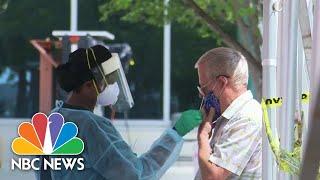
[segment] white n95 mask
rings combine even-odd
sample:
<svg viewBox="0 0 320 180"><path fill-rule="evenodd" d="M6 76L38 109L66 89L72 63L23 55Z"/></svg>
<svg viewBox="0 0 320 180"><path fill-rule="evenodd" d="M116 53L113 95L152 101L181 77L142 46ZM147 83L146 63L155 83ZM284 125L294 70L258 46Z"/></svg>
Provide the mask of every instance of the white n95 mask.
<svg viewBox="0 0 320 180"><path fill-rule="evenodd" d="M120 92L119 87L117 82L110 84L98 95L97 100L97 104L101 105L102 106L106 106L113 105L117 102L118 98Z"/></svg>

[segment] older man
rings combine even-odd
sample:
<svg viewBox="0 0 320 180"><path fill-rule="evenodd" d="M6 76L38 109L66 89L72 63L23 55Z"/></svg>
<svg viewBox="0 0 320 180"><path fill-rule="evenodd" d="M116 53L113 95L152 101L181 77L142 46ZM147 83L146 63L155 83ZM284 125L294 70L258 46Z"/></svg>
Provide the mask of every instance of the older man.
<svg viewBox="0 0 320 180"><path fill-rule="evenodd" d="M199 81L200 87L198 87L200 94L204 99L207 110L204 115L204 119L198 130L198 147L199 171L194 179L215 179L261 179L262 149L262 137L261 133L262 123L262 113L260 105L257 101L253 99L252 93L247 89L248 79L248 67L246 59L241 53L229 48L220 47L210 50L200 57L195 66L198 70ZM215 103L210 102L206 101L210 98L214 99Z"/></svg>

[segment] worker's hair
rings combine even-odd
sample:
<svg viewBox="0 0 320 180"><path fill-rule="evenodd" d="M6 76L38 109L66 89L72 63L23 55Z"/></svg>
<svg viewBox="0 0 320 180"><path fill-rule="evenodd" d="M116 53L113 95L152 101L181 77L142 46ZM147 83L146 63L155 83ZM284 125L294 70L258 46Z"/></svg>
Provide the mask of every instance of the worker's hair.
<svg viewBox="0 0 320 180"><path fill-rule="evenodd" d="M248 66L246 58L239 52L230 48L222 47L218 47L220 48L215 48L208 51L203 55L200 58L195 65L195 68L198 68L198 65L201 64L205 63L206 70L208 78L209 77L214 78L219 75L224 75L230 77L231 81L232 84L237 88L240 86L247 86L248 82Z"/></svg>

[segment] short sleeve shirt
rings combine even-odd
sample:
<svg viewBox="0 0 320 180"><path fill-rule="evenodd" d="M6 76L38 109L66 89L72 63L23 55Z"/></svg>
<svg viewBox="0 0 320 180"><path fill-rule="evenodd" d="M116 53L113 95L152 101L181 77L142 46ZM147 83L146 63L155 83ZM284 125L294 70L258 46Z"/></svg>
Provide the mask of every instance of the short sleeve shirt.
<svg viewBox="0 0 320 180"><path fill-rule="evenodd" d="M251 91L246 91L232 102L229 106L218 119L210 142L212 149L212 153L209 158L208 161L231 172L233 174L227 179L261 179L262 167L262 135L261 131L262 127L262 112L260 104L255 100L254 101ZM199 171L195 179L201 179Z"/></svg>

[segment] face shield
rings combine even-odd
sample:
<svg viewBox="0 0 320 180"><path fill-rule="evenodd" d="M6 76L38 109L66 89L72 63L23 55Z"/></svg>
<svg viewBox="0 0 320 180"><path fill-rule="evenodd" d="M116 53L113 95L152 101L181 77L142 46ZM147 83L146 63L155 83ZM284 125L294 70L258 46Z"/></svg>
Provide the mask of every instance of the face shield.
<svg viewBox="0 0 320 180"><path fill-rule="evenodd" d="M117 112L124 112L132 108L134 104L134 102L127 81L120 59L117 53L112 53L112 57L106 61L101 64L102 69L104 73L105 80L107 81L108 85L113 85L113 92L115 92L118 86L119 92L118 99L116 103L112 106L116 111Z"/></svg>
<svg viewBox="0 0 320 180"><path fill-rule="evenodd" d="M97 61L93 50L88 48L87 52L87 56L88 64L89 68L93 74L94 78L93 82L98 94L97 103L104 106L112 105L113 109L117 112L124 112L128 110L133 107L134 103L121 63L120 59L117 53L112 53L112 57L100 64ZM90 64L89 53L88 51L91 51L94 60L96 64L94 68L90 68Z"/></svg>

